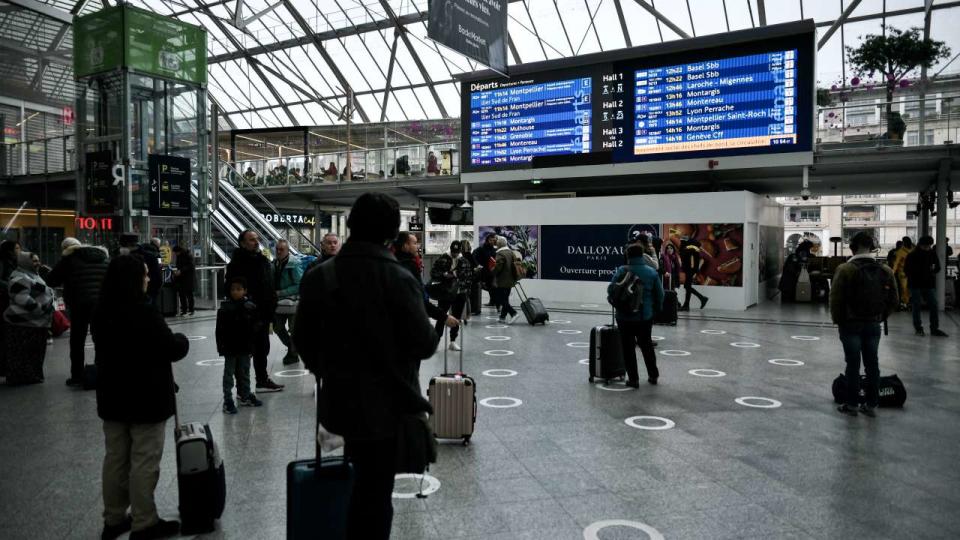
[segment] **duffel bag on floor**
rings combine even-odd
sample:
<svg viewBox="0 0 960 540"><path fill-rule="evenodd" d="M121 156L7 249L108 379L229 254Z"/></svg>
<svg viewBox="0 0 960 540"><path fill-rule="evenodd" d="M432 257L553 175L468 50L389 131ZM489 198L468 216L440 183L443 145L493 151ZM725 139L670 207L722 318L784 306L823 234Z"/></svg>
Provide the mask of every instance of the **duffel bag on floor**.
<svg viewBox="0 0 960 540"><path fill-rule="evenodd" d="M906 399L906 393L905 388L902 382L896 374L880 377L878 393L879 397L878 405L881 407L902 407ZM845 400L847 384L845 374L840 374L834 381L832 387L834 399L836 403L843 403ZM862 404L866 402L866 391L868 383L865 376L861 376L861 382L858 402Z"/></svg>

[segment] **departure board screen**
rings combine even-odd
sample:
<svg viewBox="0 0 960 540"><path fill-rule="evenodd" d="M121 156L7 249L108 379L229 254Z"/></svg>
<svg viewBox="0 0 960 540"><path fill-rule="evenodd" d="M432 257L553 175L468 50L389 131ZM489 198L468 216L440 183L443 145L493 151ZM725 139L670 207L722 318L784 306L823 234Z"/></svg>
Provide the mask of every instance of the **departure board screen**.
<svg viewBox="0 0 960 540"><path fill-rule="evenodd" d="M766 28L723 36L688 39L681 44L669 44L616 51L578 59L545 62L513 76L467 79L462 82L461 127L464 173L506 170L688 160L719 157L812 152L814 96L815 31L808 21L778 35ZM705 160L688 166L693 169L707 166ZM614 174L627 174L637 167L620 169ZM671 165L671 170L682 170L687 164Z"/></svg>
<svg viewBox="0 0 960 540"><path fill-rule="evenodd" d="M796 144L796 49L640 70L634 72L635 131L633 151L634 155L712 150Z"/></svg>
<svg viewBox="0 0 960 540"><path fill-rule="evenodd" d="M530 162L533 156L586 153L591 152L592 78L586 77L530 84L498 84L495 88L471 93L470 130L471 165L478 166L524 163Z"/></svg>

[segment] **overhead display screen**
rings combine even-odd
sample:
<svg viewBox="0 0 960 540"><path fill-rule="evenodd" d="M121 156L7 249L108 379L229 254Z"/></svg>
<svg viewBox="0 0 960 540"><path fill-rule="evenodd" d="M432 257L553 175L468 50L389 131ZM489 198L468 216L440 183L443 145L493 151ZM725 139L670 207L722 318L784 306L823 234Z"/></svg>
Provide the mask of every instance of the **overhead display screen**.
<svg viewBox="0 0 960 540"><path fill-rule="evenodd" d="M740 43L703 46L690 43L690 48L657 55L652 48L637 49L636 58L630 58L630 50L617 52L617 58L564 68L545 69L512 76L463 81L462 93L463 173L520 169L687 160L697 158L812 152L813 107L814 35L811 30L743 42L743 36L751 31L737 33ZM610 58L610 53L577 60ZM725 37L710 37L715 42ZM554 62L541 64L549 68Z"/></svg>

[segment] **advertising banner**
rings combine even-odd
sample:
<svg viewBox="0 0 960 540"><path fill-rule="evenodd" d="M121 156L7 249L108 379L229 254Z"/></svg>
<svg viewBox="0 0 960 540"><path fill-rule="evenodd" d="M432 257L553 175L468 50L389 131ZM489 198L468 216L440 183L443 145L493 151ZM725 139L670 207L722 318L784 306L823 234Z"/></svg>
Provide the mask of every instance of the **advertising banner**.
<svg viewBox="0 0 960 540"><path fill-rule="evenodd" d="M148 162L150 189L150 215L165 216L191 216L190 186L191 180L191 165L189 159L172 156L152 154L148 156Z"/></svg>
<svg viewBox="0 0 960 540"><path fill-rule="evenodd" d="M541 278L545 279L583 281L609 281L617 268L625 262L624 253L625 246L637 232L659 237L660 226L655 224L622 224L620 225L545 225L541 227Z"/></svg>
<svg viewBox="0 0 960 540"><path fill-rule="evenodd" d="M507 74L507 26L508 0L430 0L428 16L428 38L481 63L502 74Z"/></svg>
<svg viewBox="0 0 960 540"><path fill-rule="evenodd" d="M743 286L743 235L744 227L742 223L728 224L664 224L664 240L671 242L678 248L683 268L693 268L692 285L724 286L739 287ZM688 276L686 272L681 272L680 280L683 285L687 282Z"/></svg>
<svg viewBox="0 0 960 540"><path fill-rule="evenodd" d="M89 152L85 154L85 165L84 174L85 180L86 212L91 215L116 214L118 209L118 187L113 185L114 180L112 174L113 154L110 150L95 152Z"/></svg>
<svg viewBox="0 0 960 540"><path fill-rule="evenodd" d="M479 226L478 231L478 242L482 242L488 234L492 233L506 238L509 248L520 253L522 257L526 271L526 278L534 278L539 277L539 270L540 226L534 225L513 225L509 226Z"/></svg>
<svg viewBox="0 0 960 540"><path fill-rule="evenodd" d="M74 76L78 78L108 71L121 67L123 63L123 38L124 28L122 7L106 9L80 17L74 18L74 49L73 54Z"/></svg>

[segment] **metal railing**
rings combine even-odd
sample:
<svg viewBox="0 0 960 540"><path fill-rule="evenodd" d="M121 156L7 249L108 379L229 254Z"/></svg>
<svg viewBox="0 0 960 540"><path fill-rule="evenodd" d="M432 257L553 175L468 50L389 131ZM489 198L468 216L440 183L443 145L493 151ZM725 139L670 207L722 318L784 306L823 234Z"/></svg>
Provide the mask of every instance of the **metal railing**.
<svg viewBox="0 0 960 540"><path fill-rule="evenodd" d="M195 307L204 310L218 310L220 301L225 294L223 287L225 276L226 266L199 266L196 268L194 293L195 297Z"/></svg>
<svg viewBox="0 0 960 540"><path fill-rule="evenodd" d="M74 149L74 134L60 136L6 144L0 144L0 175L5 177L68 172L76 170L76 159Z"/></svg>
<svg viewBox="0 0 960 540"><path fill-rule="evenodd" d="M891 101L849 101L818 108L817 129L817 151L841 150L853 148L888 147L912 147L935 146L957 142L960 137L960 93L942 94L928 95L923 98L911 96ZM891 106L891 115L886 112L888 102ZM923 115L921 120L921 104L923 108ZM922 123L923 133L919 132Z"/></svg>
<svg viewBox="0 0 960 540"><path fill-rule="evenodd" d="M460 170L459 161L460 143L452 141L427 145L415 145L373 149L357 149L347 152L327 153L236 161L236 172L232 171L224 164L220 169L221 177L239 188L246 183L259 188L281 186L316 185L379 180L391 180L458 175ZM243 174L244 183L236 174Z"/></svg>

